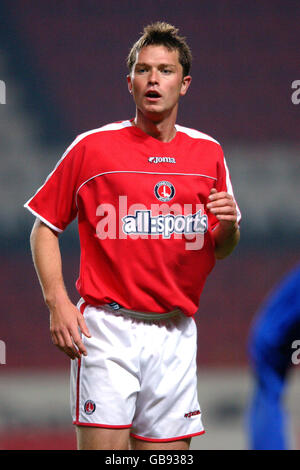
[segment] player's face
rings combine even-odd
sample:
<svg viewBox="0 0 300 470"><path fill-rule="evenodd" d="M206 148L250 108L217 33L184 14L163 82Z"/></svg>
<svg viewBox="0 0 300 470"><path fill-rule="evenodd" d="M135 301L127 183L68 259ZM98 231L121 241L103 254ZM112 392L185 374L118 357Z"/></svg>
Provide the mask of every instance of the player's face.
<svg viewBox="0 0 300 470"><path fill-rule="evenodd" d="M179 61L179 54L178 50L170 50L163 46L145 46L137 55L136 61L133 67L131 75L127 77L129 90L132 94L138 110L150 119L158 120L163 118L168 115L177 113L179 97L185 95L191 81L191 76L183 77L183 68Z"/></svg>

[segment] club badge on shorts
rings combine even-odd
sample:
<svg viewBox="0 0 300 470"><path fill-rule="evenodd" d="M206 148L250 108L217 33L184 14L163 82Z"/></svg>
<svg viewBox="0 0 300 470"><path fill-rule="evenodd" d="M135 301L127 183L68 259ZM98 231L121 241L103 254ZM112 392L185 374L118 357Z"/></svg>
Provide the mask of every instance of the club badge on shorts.
<svg viewBox="0 0 300 470"><path fill-rule="evenodd" d="M87 400L84 405L84 410L86 414L91 415L96 409L96 404L91 400Z"/></svg>
<svg viewBox="0 0 300 470"><path fill-rule="evenodd" d="M161 201L165 202L169 201L174 197L175 193L175 187L170 182L166 181L161 181L155 185L154 192L156 197Z"/></svg>

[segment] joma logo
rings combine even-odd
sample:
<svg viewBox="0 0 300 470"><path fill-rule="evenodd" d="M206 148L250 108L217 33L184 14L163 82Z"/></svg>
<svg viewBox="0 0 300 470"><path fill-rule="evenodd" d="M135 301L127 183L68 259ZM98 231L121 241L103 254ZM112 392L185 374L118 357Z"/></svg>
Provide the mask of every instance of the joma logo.
<svg viewBox="0 0 300 470"><path fill-rule="evenodd" d="M156 163L154 164L161 163L170 163L174 164L176 163L176 159L173 157L164 157L150 156L148 159L149 162L152 163Z"/></svg>

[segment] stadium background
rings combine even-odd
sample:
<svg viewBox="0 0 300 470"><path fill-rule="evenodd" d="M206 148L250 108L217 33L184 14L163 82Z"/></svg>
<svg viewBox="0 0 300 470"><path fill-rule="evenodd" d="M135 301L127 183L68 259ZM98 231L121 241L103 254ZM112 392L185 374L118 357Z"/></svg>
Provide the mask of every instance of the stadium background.
<svg viewBox="0 0 300 470"><path fill-rule="evenodd" d="M0 338L6 344L6 364L0 365L0 449L70 449L75 447L74 431L70 421L68 398L68 359L51 344L47 313L32 264L28 241L33 219L22 206L51 171L65 149L78 134L110 122L134 117L134 106L127 91L125 58L131 45L146 23L162 19L176 25L187 38L193 52L192 87L182 102L178 122L211 135L221 142L230 168L236 196L243 215L241 243L231 257L219 262L207 282L197 316L199 348L198 353L200 401L207 433L192 445L198 449L247 449L244 415L252 385L246 349L247 335L256 309L273 286L300 258L299 230L300 226L299 140L300 105L293 104L291 83L299 77L299 9L297 1L185 1L75 0L35 2L31 0L2 0L0 7L0 79L6 83L6 104L0 104L1 167L0 178L1 221L0 228L1 251L0 259L1 299ZM61 238L66 284L74 302L78 297L73 285L78 272L78 240L72 225ZM294 368L286 400L292 416L292 438L294 447L300 448L300 421L297 399L299 395L299 366Z"/></svg>

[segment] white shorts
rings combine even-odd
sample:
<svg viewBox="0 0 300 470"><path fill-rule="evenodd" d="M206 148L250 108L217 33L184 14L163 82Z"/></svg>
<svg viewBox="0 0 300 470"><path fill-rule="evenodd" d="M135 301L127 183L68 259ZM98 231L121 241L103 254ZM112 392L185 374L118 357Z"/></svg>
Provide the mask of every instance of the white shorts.
<svg viewBox="0 0 300 470"><path fill-rule="evenodd" d="M135 438L153 442L177 440L190 437L204 433L197 395L197 383L196 364L197 334L194 320L181 314L168 319L153 321L133 318L110 310L105 307L95 307L81 303L81 309L92 338L82 337L88 355L81 358L71 361L71 411L74 425L110 428L130 428L131 435Z"/></svg>

